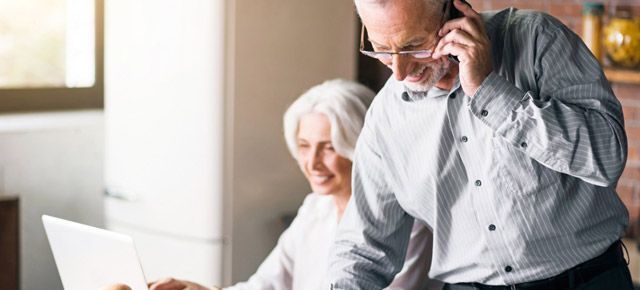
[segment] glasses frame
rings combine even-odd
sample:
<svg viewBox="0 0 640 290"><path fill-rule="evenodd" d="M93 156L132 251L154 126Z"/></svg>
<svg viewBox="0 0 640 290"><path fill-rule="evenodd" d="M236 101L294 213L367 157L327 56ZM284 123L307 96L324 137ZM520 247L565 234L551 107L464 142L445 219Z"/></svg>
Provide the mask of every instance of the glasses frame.
<svg viewBox="0 0 640 290"><path fill-rule="evenodd" d="M364 49L365 33L366 28L363 22L361 28L361 33L359 49L360 53L373 58L377 59L382 62L385 63L392 61L393 55L406 56L410 56L415 59L422 60L429 58L433 55L434 49L429 49L409 51L400 51L396 52L390 51L380 51L366 50ZM438 32L442 27L447 19L445 16L450 5L451 1L446 1L444 5L439 27L436 31L434 39L436 39L435 43L437 46L438 40L439 42Z"/></svg>

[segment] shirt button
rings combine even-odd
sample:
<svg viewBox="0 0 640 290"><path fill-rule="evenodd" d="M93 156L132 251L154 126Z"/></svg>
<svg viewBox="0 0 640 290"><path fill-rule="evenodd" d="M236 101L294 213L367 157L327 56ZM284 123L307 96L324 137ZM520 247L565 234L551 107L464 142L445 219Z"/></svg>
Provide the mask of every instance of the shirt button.
<svg viewBox="0 0 640 290"><path fill-rule="evenodd" d="M503 269L507 272L510 272L514 269L510 266L507 266Z"/></svg>
<svg viewBox="0 0 640 290"><path fill-rule="evenodd" d="M468 137L466 136L462 136L461 139L462 142L467 142L468 141Z"/></svg>
<svg viewBox="0 0 640 290"><path fill-rule="evenodd" d="M528 145L526 142L523 142L519 145L523 148L526 149Z"/></svg>
<svg viewBox="0 0 640 290"><path fill-rule="evenodd" d="M496 230L496 226L492 224L490 225L489 226L489 230L491 231L495 231Z"/></svg>
<svg viewBox="0 0 640 290"><path fill-rule="evenodd" d="M482 110L481 113L482 116L485 117L488 115L488 111L486 110Z"/></svg>
<svg viewBox="0 0 640 290"><path fill-rule="evenodd" d="M475 183L475 185L479 187L479 186L483 185L482 184L480 180L476 180Z"/></svg>

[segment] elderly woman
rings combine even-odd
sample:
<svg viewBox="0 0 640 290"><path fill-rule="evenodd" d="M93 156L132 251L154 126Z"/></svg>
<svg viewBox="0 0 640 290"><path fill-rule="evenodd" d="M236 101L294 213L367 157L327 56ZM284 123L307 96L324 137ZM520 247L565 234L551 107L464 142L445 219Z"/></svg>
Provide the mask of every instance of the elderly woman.
<svg viewBox="0 0 640 290"><path fill-rule="evenodd" d="M312 191L305 199L290 227L282 234L276 246L252 277L247 281L224 289L231 290L308 290L319 289L327 269L329 253L337 227L351 196L351 176L352 160L355 144L364 122L365 113L374 96L373 92L365 87L353 82L342 80L331 80L310 89L296 100L289 108L284 116L284 132L287 146L310 184ZM440 289L440 283L428 279L427 274L430 266L431 234L423 225L415 224L413 230L404 267L387 289ZM151 284L151 290L180 289L209 289L195 283L170 278Z"/></svg>

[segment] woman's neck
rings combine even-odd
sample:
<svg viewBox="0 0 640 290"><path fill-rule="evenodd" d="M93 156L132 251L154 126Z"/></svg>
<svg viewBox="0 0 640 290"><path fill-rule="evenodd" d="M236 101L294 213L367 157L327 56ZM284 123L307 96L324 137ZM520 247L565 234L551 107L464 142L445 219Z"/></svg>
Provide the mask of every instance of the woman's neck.
<svg viewBox="0 0 640 290"><path fill-rule="evenodd" d="M341 222L340 221L343 215L349 200L351 196L351 190L349 189L348 191L334 194L334 202L336 206L337 210L337 222Z"/></svg>

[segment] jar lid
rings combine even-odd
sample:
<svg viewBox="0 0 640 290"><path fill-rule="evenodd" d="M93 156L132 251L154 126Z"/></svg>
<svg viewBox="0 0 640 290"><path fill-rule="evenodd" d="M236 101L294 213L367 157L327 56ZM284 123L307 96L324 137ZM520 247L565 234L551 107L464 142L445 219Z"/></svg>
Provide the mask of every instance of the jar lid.
<svg viewBox="0 0 640 290"><path fill-rule="evenodd" d="M604 11L604 4L601 2L586 2L584 3L583 4L583 14L602 14Z"/></svg>

